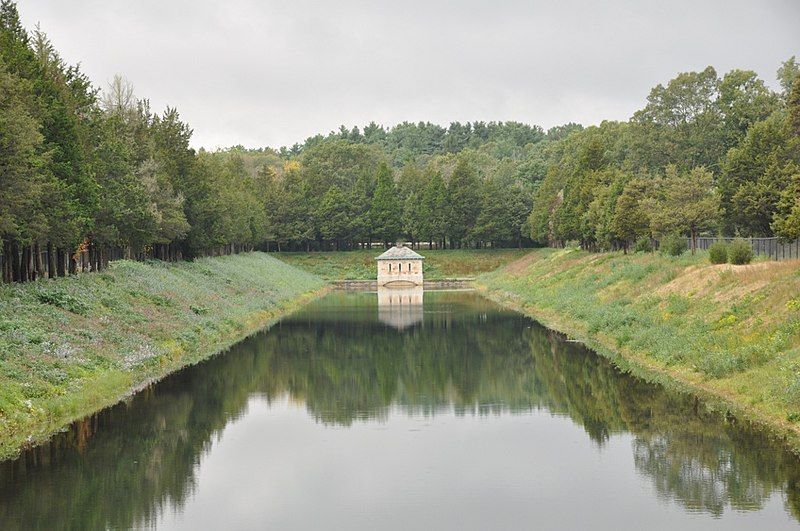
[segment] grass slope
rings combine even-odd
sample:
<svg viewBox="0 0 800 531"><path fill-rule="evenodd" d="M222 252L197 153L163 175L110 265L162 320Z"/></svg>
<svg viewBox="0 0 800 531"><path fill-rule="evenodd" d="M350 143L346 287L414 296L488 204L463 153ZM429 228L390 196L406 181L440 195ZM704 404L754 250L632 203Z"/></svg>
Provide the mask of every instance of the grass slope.
<svg viewBox="0 0 800 531"><path fill-rule="evenodd" d="M0 458L10 457L26 442L43 439L72 421L116 402L155 379L219 351L264 326L322 289L325 283L316 276L293 267L261 252L175 264L117 261L103 273L0 287Z"/></svg>
<svg viewBox="0 0 800 531"><path fill-rule="evenodd" d="M460 250L422 250L418 252L425 257L424 266L424 275L426 280L440 280L450 278L458 278L473 277L496 269L523 256L526 251L513 249L494 249L482 250L462 249ZM281 253L275 255L281 260L311 272L328 280L375 280L377 272L375 258L382 253L383 249L339 252Z"/></svg>
<svg viewBox="0 0 800 531"><path fill-rule="evenodd" d="M707 253L671 258L653 254L624 255L620 253L592 254L575 250L535 250L518 261L478 279L479 285L493 298L522 310L546 324L586 343L633 372L687 388L703 396L719 398L739 415L771 425L800 447L800 268L800 262L760 262L747 266L709 265Z"/></svg>

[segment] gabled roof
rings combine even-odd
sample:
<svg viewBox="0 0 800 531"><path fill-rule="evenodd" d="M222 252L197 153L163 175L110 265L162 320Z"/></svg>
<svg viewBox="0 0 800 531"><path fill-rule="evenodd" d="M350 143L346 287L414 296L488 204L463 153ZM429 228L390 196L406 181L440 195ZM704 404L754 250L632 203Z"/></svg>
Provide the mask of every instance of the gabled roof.
<svg viewBox="0 0 800 531"><path fill-rule="evenodd" d="M422 260L424 257L405 246L394 246L377 257L376 260Z"/></svg>

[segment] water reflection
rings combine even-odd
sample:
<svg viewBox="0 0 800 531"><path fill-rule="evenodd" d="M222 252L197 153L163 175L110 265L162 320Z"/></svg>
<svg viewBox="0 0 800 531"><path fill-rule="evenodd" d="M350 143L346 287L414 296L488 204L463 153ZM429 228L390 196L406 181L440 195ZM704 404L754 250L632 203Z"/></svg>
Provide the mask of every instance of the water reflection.
<svg viewBox="0 0 800 531"><path fill-rule="evenodd" d="M798 459L758 433L709 413L695 400L621 374L606 361L517 314L499 309L473 293L425 292L425 306L414 305L413 322L391 302L387 317L385 299L371 294L334 293L262 334L252 337L223 355L177 374L122 405L73 426L67 433L11 462L0 465L0 529L63 528L87 529L143 527L154 523L166 509L179 513L196 491L199 471L231 421L245 417L253 397L273 403L290 398L323 426L350 426L354 423L384 421L397 413L415 416L498 416L542 411L572 420L602 450L616 434L631 438L634 466L662 498L678 503L687 510L718 517L731 508L750 512L762 508L775 495L782 496L789 511L796 516L800 507ZM563 445L564 460L570 459L572 448Z"/></svg>
<svg viewBox="0 0 800 531"><path fill-rule="evenodd" d="M423 319L423 289L422 284L408 287L379 286L377 291L378 307L378 319L389 326L401 330L422 323Z"/></svg>

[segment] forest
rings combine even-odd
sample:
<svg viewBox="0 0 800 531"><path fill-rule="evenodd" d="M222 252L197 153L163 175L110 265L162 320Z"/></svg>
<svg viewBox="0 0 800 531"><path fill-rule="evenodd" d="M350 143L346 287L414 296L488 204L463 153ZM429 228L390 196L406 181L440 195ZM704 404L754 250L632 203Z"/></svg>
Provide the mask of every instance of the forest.
<svg viewBox="0 0 800 531"><path fill-rule="evenodd" d="M346 127L289 147L250 149L239 146L212 151L190 147L192 131L174 107L156 113L123 76L117 76L101 90L75 65L67 64L40 27L30 31L22 26L15 1L3 0L0 4L0 238L3 282L26 281L101 269L117 258L175 260L253 250L347 250L402 240L438 248L552 246L575 242L590 250L629 249L639 241L673 235L777 236L786 240L800 237L800 65L793 56L778 67L779 90L774 91L751 70L733 70L720 76L714 68L683 73L651 90L644 107L626 121L606 121L590 128L571 123L548 129L517 122L454 122L446 127L426 122Z"/></svg>

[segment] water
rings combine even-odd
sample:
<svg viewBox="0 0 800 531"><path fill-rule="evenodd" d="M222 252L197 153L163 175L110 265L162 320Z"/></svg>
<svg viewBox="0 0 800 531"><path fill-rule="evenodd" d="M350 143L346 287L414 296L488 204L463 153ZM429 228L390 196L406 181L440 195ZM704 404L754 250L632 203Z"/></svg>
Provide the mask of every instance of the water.
<svg viewBox="0 0 800 531"><path fill-rule="evenodd" d="M0 466L0 528L5 530L134 528L197 529L774 529L795 528L800 508L800 465L797 459L759 433L708 412L699 402L619 373L607 361L516 313L503 310L472 292L436 292L412 293L405 295L372 293L334 293L202 365L184 370L121 405L79 423L50 443Z"/></svg>

